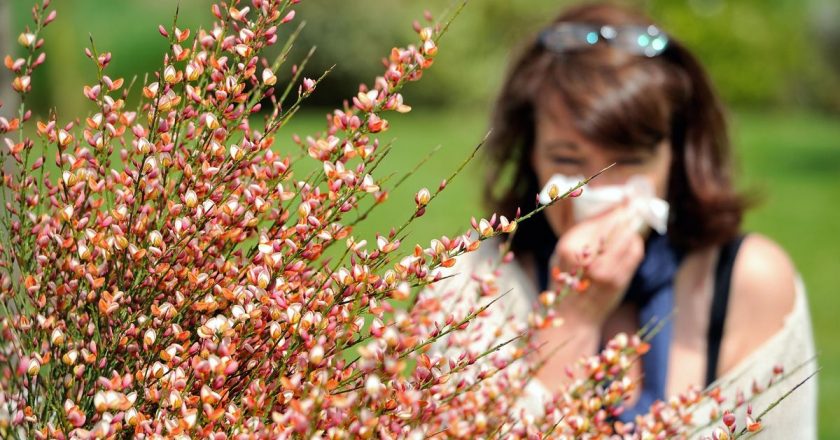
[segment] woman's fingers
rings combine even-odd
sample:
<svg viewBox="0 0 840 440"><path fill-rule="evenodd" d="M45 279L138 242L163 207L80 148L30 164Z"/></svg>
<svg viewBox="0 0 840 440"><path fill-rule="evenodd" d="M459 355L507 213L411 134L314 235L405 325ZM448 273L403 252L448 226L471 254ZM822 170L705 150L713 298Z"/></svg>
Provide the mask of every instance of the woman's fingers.
<svg viewBox="0 0 840 440"><path fill-rule="evenodd" d="M608 290L625 290L635 271L644 256L644 244L642 238L631 228L625 228L616 232L609 242L605 244L602 252L595 256L585 269L587 277L594 282L601 284Z"/></svg>
<svg viewBox="0 0 840 440"><path fill-rule="evenodd" d="M565 233L559 242L556 251L557 263L562 270L571 271L583 268L586 278L590 280L593 289L602 292L608 297L619 297L623 293L644 256L644 243L633 222L632 214L627 205L623 204L597 217L578 224Z"/></svg>
<svg viewBox="0 0 840 440"><path fill-rule="evenodd" d="M587 264L592 261L594 257L616 246L622 247L623 241L616 244L616 240L626 239L626 235L635 232L630 212L625 203L606 212L578 224L566 231L558 242L556 252L562 262L577 265Z"/></svg>
<svg viewBox="0 0 840 440"><path fill-rule="evenodd" d="M578 224L563 234L556 247L552 263L567 272L583 268L585 278L590 282L585 296L574 295L566 299L570 317L600 324L619 304L644 254L644 242L633 223L629 209L622 205L602 215Z"/></svg>

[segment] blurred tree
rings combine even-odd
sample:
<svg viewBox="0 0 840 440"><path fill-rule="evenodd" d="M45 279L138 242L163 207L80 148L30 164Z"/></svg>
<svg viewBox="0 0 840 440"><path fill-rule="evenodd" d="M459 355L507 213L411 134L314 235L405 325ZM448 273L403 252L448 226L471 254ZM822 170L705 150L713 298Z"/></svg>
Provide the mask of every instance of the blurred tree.
<svg viewBox="0 0 840 440"><path fill-rule="evenodd" d="M0 71L0 116L8 118L15 113L17 105L17 96L9 85L13 78L12 73L4 67ZM11 52L13 43L13 36L11 24L11 7L8 1L0 1L0 54L6 54Z"/></svg>
<svg viewBox="0 0 840 440"><path fill-rule="evenodd" d="M0 70L0 117L4 117L10 120L17 113L18 103L18 96L10 86L13 76L11 72L3 66ZM0 1L0 54L10 53L14 44L12 29L10 25L11 21L11 8L9 2L5 1ZM15 162L8 154L1 165L5 173L11 173L15 168ZM5 231L0 231L0 233L5 233Z"/></svg>
<svg viewBox="0 0 840 440"><path fill-rule="evenodd" d="M768 3L764 0L633 0L624 2L646 11L699 55L726 100L737 106L794 105L840 110L840 75L829 67L832 51L821 52L817 34L808 22L809 7L836 0L777 0ZM523 38L536 32L565 6L576 2L566 0L532 0L524 1L486 0L470 3L444 39L438 65L428 73L430 77L421 90L408 92L409 97L435 103L486 103L496 90L512 47ZM319 0L302 3L302 13L309 23L301 41L301 50L317 44L319 53L310 65L313 70L320 71L329 67L326 63L339 63L318 98L323 103L333 104L335 100L353 93L358 82L370 80L377 69L372 63L396 41L402 41L408 33L408 25L413 18L421 17L423 8L438 12L454 2L439 0L416 2L385 0ZM827 25L837 30L836 22Z"/></svg>
<svg viewBox="0 0 840 440"><path fill-rule="evenodd" d="M837 63L837 19L825 11L837 9L837 0L627 0L623 2L641 8L699 54L725 99L734 106L806 106L840 111L840 69L831 65ZM50 106L69 114L86 105L77 95L85 81L90 80L94 71L82 54L90 32L96 40L97 48L115 53L110 75L117 77L152 71L160 66L159 55L165 42L156 32L156 24L170 24L176 7L172 2L129 0L105 3L100 0L64 0L58 6L59 20L45 35L51 58L33 80L46 82L33 97L42 113ZM458 0L306 0L296 7L307 24L288 65L279 74L288 78L290 65L301 60L310 47L317 46L317 51L305 70L313 78L335 64L335 69L314 96L313 104L336 106L340 100L354 94L359 83L369 83L380 70L378 62L395 44L412 41L411 21L422 18L424 8L438 15L457 4ZM469 105L483 112L498 87L514 44L535 33L565 6L576 2L568 0L484 0L470 2L442 41L439 58L422 86L406 90L409 103ZM208 0L181 2L179 22L188 27L209 22ZM28 2L0 0L3 6L12 8L14 35L29 21Z"/></svg>
<svg viewBox="0 0 840 440"><path fill-rule="evenodd" d="M810 16L810 21L817 37L817 42L823 50L826 59L835 71L840 75L840 42L840 2L833 0L822 0L814 3Z"/></svg>
<svg viewBox="0 0 840 440"><path fill-rule="evenodd" d="M665 27L694 50L709 71L715 83L728 102L742 106L793 105L840 110L840 83L837 75L828 67L827 58L820 50L816 34L808 22L809 7L822 0L776 0L769 2L762 0L689 0L682 1L646 0L645 7L652 16L662 22Z"/></svg>

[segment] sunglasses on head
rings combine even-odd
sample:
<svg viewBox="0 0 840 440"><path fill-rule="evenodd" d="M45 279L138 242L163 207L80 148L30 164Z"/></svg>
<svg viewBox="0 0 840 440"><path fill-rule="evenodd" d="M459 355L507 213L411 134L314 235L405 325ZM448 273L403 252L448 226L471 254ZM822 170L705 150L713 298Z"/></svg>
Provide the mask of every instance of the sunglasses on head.
<svg viewBox="0 0 840 440"><path fill-rule="evenodd" d="M582 23L559 23L544 30L540 33L539 40L544 47L552 51L559 53L588 48L602 42L625 52L648 57L654 57L661 54L668 47L668 37L655 26L651 25L647 26L637 25L613 26L608 25L600 26Z"/></svg>

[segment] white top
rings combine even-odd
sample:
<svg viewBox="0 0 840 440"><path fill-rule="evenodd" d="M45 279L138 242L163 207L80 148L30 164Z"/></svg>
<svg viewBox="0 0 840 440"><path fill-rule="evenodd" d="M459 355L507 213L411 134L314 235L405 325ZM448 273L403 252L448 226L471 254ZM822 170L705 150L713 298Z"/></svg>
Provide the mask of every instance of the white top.
<svg viewBox="0 0 840 440"><path fill-rule="evenodd" d="M526 326L537 297L536 286L516 261L499 266L499 275L494 278L498 288L495 295L479 299L475 292L479 283L470 276L487 276L499 260L499 251L495 242L485 242L477 251L460 257L458 263L448 274L457 274L434 285L433 295L453 294L444 299L444 310L461 317L471 307L498 299L489 309L487 317L481 320L481 332L478 340L465 337L464 342L474 349L489 346L517 334ZM797 278L795 303L793 309L786 318L782 329L768 339L752 353L719 379L724 396L727 397L726 408L733 402L737 390L741 390L748 398L751 394L753 381L765 386L771 376L774 365L782 365L786 373L796 371L783 381L758 395L752 403L754 417L816 370L815 350L805 289L801 281ZM812 377L787 397L763 418L762 438L778 439L817 439L817 377ZM526 387L524 395L519 404L527 413L537 416L542 413L543 402L551 392L534 377ZM695 427L707 424L712 406L710 402L694 411ZM736 413L738 427L744 427L745 407ZM699 431L694 437L709 435L712 428L724 425L719 421L710 428Z"/></svg>

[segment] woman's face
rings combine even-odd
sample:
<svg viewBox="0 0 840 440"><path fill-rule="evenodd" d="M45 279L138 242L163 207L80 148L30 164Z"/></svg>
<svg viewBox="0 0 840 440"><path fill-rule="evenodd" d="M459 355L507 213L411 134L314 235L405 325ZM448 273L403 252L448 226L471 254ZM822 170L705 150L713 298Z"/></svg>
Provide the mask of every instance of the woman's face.
<svg viewBox="0 0 840 440"><path fill-rule="evenodd" d="M621 150L605 148L585 138L573 125L573 119L564 105L559 104L550 109L539 109L536 113L536 142L531 159L541 189L554 174L589 177L614 163L613 167L589 183L589 187L623 184L633 175L646 176L654 186L657 196L665 200L672 155L669 143L666 139L652 149L644 148ZM574 224L572 204L560 202L550 207L545 211L548 222L555 234L559 236Z"/></svg>

